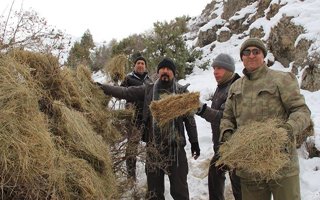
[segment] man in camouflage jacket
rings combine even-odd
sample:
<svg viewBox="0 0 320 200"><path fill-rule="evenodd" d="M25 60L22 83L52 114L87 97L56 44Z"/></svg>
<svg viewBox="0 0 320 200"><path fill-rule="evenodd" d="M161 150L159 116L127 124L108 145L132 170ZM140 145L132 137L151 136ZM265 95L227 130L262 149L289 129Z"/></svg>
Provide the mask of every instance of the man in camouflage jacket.
<svg viewBox="0 0 320 200"><path fill-rule="evenodd" d="M267 181L263 180L259 180L241 169L237 170L237 174L241 180L242 200L270 200L272 195L274 200L300 200L299 166L297 153L295 147L295 139L296 135L302 132L310 123L310 111L305 102L304 98L301 94L297 80L293 74L269 69L263 61L267 53L265 46L261 40L256 38L248 38L242 45L240 49L240 56L245 68L243 71L244 76L236 81L230 88L223 115L221 122L221 142L227 141L238 128L247 124L253 121L257 121L261 122L268 118L277 118L284 121L283 127L287 130L288 135L292 140L292 145L289 151L292 160L284 168L280 170L281 177L279 179Z"/></svg>

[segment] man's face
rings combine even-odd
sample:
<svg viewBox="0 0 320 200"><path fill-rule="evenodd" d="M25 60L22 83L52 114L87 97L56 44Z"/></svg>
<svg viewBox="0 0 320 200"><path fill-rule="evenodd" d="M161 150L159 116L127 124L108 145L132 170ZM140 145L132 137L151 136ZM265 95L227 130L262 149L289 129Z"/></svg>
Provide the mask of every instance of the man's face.
<svg viewBox="0 0 320 200"><path fill-rule="evenodd" d="M217 82L221 81L224 76L225 72L226 74L226 69L223 68L218 66L215 66L213 69L213 73L215 78Z"/></svg>
<svg viewBox="0 0 320 200"><path fill-rule="evenodd" d="M161 81L168 82L172 80L173 80L174 76L174 74L172 70L170 68L166 67L162 67L161 69L160 67L158 74L159 72L159 78Z"/></svg>
<svg viewBox="0 0 320 200"><path fill-rule="evenodd" d="M138 60L135 65L134 67L134 71L139 74L143 74L145 72L146 68L145 62L142 60Z"/></svg>
<svg viewBox="0 0 320 200"><path fill-rule="evenodd" d="M262 50L261 50L258 48L253 46L249 46L244 50L242 52L242 59L244 67L248 70L247 71L251 72L255 70L261 66L263 65L264 61L264 56Z"/></svg>

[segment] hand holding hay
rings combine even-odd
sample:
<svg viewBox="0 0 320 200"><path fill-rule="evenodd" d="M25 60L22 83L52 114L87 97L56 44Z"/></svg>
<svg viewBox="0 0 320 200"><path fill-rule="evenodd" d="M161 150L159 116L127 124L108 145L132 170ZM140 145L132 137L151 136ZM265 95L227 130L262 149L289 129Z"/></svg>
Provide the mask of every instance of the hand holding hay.
<svg viewBox="0 0 320 200"><path fill-rule="evenodd" d="M221 145L219 152L221 156L215 166L226 165L231 169L244 170L262 180L268 180L277 178L279 170L283 168L290 160L289 154L283 150L288 146L289 139L286 130L282 128L279 128L279 124L284 123L274 119L270 119L263 122L255 122L239 128L228 141Z"/></svg>
<svg viewBox="0 0 320 200"><path fill-rule="evenodd" d="M150 108L152 115L158 123L160 127L164 125L171 120L178 117L189 113L194 111L198 109L199 105L199 96L200 96L199 92L193 92L191 93L187 93L175 95L169 95L157 101L152 101L150 105Z"/></svg>
<svg viewBox="0 0 320 200"><path fill-rule="evenodd" d="M116 82L124 80L125 76L125 72L127 67L127 64L128 62L126 57L123 53L112 58L110 62L105 66L105 70L107 74L111 77L112 81L116 83Z"/></svg>

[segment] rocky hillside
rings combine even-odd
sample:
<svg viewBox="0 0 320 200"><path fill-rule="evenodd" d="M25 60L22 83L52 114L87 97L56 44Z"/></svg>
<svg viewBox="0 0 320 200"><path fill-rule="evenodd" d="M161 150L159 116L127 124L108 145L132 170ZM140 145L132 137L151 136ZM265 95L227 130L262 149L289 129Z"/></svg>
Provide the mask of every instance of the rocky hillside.
<svg viewBox="0 0 320 200"><path fill-rule="evenodd" d="M269 50L266 61L270 67L276 62L282 63L283 67L288 68L295 74L300 76L301 84L301 88L311 91L316 91L320 89L320 71L319 67L320 59L320 13L318 12L320 8L320 4L318 0L261 0L257 1L251 0L214 0L205 7L200 16L194 18L189 21L189 27L191 31L186 35L186 39L192 48L210 49L211 53L215 53L216 47L224 43L229 43L239 51L239 46L247 37L257 37L263 39ZM204 55L202 63L206 60L206 55ZM235 40L239 42L230 42ZM207 55L211 54L208 51Z"/></svg>

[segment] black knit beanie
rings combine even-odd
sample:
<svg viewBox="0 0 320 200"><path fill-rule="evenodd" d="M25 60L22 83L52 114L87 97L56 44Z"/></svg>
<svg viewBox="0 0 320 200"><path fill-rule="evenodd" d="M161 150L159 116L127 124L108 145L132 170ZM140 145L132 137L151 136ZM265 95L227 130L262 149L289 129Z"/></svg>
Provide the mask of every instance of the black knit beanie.
<svg viewBox="0 0 320 200"><path fill-rule="evenodd" d="M174 75L176 74L176 67L172 60L168 58L165 58L158 64L157 73L159 73L159 69L165 67L167 67L172 70Z"/></svg>
<svg viewBox="0 0 320 200"><path fill-rule="evenodd" d="M134 66L137 62L137 61L142 60L144 61L146 66L147 66L147 62L145 58L141 56L140 56L136 58L134 62Z"/></svg>
<svg viewBox="0 0 320 200"><path fill-rule="evenodd" d="M260 49L260 51L261 49L265 58L267 54L267 50L264 44L261 39L257 38L251 38L247 39L241 46L240 51L240 57L242 61L242 55L243 49L244 51L247 47L251 46L254 46Z"/></svg>

